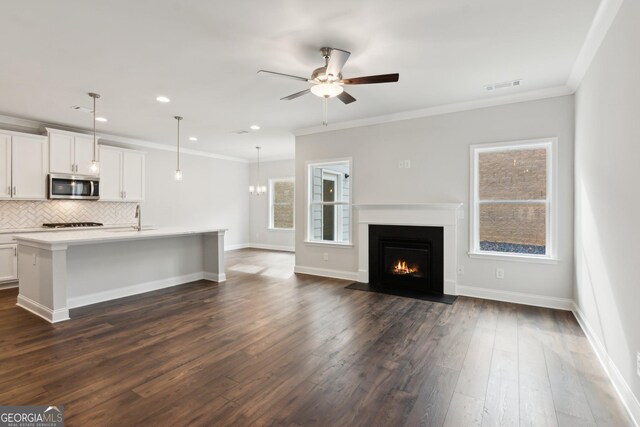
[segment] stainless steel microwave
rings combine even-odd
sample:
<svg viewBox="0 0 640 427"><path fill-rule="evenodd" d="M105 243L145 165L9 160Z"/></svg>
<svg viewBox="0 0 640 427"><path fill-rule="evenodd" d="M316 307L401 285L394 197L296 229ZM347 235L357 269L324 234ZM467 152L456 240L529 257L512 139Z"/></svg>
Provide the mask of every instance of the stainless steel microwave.
<svg viewBox="0 0 640 427"><path fill-rule="evenodd" d="M99 200L99 178L82 176L57 174L50 174L48 183L49 191L49 199L68 199L91 200Z"/></svg>

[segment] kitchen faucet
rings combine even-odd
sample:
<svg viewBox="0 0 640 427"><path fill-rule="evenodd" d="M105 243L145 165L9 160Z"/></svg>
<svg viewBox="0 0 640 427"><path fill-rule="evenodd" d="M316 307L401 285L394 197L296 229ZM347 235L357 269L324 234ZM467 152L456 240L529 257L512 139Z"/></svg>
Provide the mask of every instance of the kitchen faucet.
<svg viewBox="0 0 640 427"><path fill-rule="evenodd" d="M141 211L139 203L136 207L135 214L135 218L139 219L138 220L137 226L134 226L134 228L138 231L142 231L142 218Z"/></svg>

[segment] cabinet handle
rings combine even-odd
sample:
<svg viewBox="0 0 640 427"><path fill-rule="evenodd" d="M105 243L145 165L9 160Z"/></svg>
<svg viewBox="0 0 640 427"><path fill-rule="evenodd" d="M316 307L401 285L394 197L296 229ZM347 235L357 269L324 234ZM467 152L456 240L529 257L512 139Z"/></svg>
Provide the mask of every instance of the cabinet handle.
<svg viewBox="0 0 640 427"><path fill-rule="evenodd" d="M127 194L125 190L124 193L124 198L126 199L127 196L125 195Z"/></svg>
<svg viewBox="0 0 640 427"><path fill-rule="evenodd" d="M15 185L13 188L13 196L15 196L17 194L16 187Z"/></svg>
<svg viewBox="0 0 640 427"><path fill-rule="evenodd" d="M10 185L8 188L8 193L11 197L12 193L12 189Z"/></svg>
<svg viewBox="0 0 640 427"><path fill-rule="evenodd" d="M14 250L14 256L17 257L17 247L15 247Z"/></svg>

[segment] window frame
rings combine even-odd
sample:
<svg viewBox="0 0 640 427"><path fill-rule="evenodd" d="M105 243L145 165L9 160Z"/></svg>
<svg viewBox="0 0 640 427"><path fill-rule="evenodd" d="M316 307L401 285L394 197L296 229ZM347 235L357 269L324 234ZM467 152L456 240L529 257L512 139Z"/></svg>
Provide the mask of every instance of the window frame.
<svg viewBox="0 0 640 427"><path fill-rule="evenodd" d="M268 196L269 219L268 226L268 230L273 231L295 231L295 177L278 177L269 179ZM274 227L274 198L275 194L274 189L274 185L278 182L292 182L294 186L292 207L293 209L293 226L289 228Z"/></svg>
<svg viewBox="0 0 640 427"><path fill-rule="evenodd" d="M312 199L313 192L312 187L313 183L312 178L312 173L313 167L336 164L348 163L349 169L349 176L353 178L353 165L351 156L344 158L339 158L309 161L305 162L306 168L306 184L305 188L306 194L306 205L305 238L304 243L310 245L315 245L345 247L353 247L353 180L351 181L349 192L348 201L330 202L314 202ZM340 242L314 239L311 234L312 230L311 205L322 205L345 206L349 214L349 228L348 241L344 242ZM342 235L343 229L342 219L337 213L338 209L336 209L336 214L339 218L336 223L336 235ZM340 187L335 191L343 191ZM341 192L339 200L342 198Z"/></svg>
<svg viewBox="0 0 640 427"><path fill-rule="evenodd" d="M475 144L470 145L470 222L469 257L474 258L499 259L517 261L545 263L554 263L558 262L557 201L557 137L544 138L493 143ZM479 155L484 152L515 150L525 150L546 148L546 168L547 172L546 181L546 200L542 202L546 205L545 220L545 247L546 253L543 255L488 251L481 250L479 237L480 229L480 220L479 209L482 202L479 197ZM499 202L518 202L505 200ZM527 202L525 199L519 202Z"/></svg>

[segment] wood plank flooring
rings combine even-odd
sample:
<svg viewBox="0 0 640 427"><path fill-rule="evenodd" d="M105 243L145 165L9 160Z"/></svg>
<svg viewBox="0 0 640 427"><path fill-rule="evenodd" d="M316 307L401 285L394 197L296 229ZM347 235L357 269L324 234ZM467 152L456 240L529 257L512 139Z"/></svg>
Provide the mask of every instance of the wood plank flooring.
<svg viewBox="0 0 640 427"><path fill-rule="evenodd" d="M65 405L66 424L72 426L196 425L379 426L628 426L632 425L583 334L571 313L463 297L449 305L346 289L348 282L293 274L293 254L252 250L231 251L227 259L228 282L218 285L203 281L74 310L71 321L51 325L15 306L16 290L0 290L0 405L52 404Z"/></svg>

